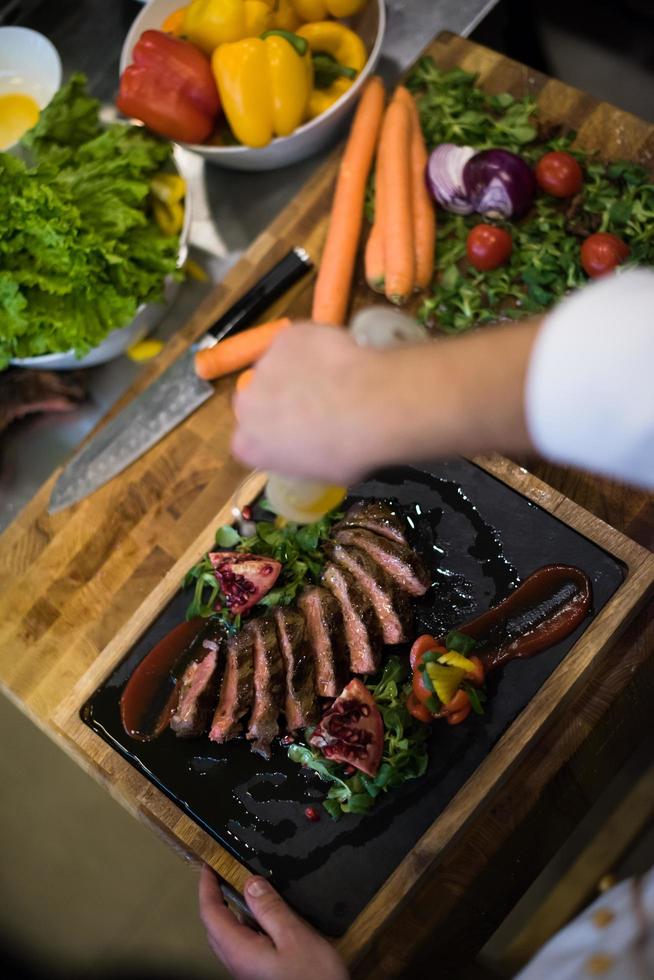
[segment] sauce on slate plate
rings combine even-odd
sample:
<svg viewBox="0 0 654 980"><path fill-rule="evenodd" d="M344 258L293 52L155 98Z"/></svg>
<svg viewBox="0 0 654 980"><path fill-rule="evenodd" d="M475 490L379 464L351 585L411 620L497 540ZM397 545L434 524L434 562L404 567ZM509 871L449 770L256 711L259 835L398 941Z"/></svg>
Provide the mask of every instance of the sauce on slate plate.
<svg viewBox="0 0 654 980"><path fill-rule="evenodd" d="M418 548L431 569L433 586L415 605L416 633L446 634L449 629L469 623L501 601L536 569L553 562L576 566L586 572L592 581L593 606L569 637L525 663L510 662L489 676L486 713L456 727L433 725L428 773L384 798L374 810L333 822L324 811L316 824L304 817L306 804L318 806L327 789L316 775L289 761L286 747L275 742L269 763L254 755L244 737L219 746L206 739L178 739L169 729L151 742L139 742L125 734L118 704L128 678L150 649L183 620L189 597L180 591L82 710L82 717L91 727L252 871L270 875L289 903L328 935L341 935L423 833L482 762L510 724L532 698L622 581L623 567L607 553L470 462L455 460L430 466L430 472L400 467L380 473L352 490L352 496L393 500L408 518L411 543Z"/></svg>

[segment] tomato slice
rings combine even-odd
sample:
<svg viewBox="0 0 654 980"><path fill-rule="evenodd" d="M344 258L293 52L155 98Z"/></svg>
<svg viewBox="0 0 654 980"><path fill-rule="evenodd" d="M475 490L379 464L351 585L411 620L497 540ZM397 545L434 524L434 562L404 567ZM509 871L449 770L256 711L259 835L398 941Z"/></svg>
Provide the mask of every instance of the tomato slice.
<svg viewBox="0 0 654 980"><path fill-rule="evenodd" d="M360 680L355 677L344 689L323 716L309 740L310 745L319 749L326 758L353 766L372 777L376 775L381 762L384 742L384 730L382 716L372 694Z"/></svg>
<svg viewBox="0 0 654 980"><path fill-rule="evenodd" d="M436 651L440 653L447 653L446 649L431 635L425 634L417 638L412 645L410 653L410 663L411 667L415 672L425 653L432 651Z"/></svg>
<svg viewBox="0 0 654 980"><path fill-rule="evenodd" d="M429 723L433 720L435 716L431 714L429 710L418 700L412 691L407 698L407 709L412 716L424 723Z"/></svg>

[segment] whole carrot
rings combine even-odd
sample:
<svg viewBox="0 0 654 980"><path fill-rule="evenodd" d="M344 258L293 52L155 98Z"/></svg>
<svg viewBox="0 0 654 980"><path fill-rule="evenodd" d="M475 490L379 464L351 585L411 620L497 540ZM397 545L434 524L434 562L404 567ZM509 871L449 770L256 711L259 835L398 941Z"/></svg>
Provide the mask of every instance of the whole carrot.
<svg viewBox="0 0 654 980"><path fill-rule="evenodd" d="M366 184L373 159L383 113L385 93L382 81L378 76L373 76L366 85L357 108L338 174L327 237L314 291L312 319L317 322L342 325L345 320L362 223Z"/></svg>
<svg viewBox="0 0 654 980"><path fill-rule="evenodd" d="M374 223L367 240L364 259L366 280L370 288L377 292L384 293L384 208L383 197L384 183L381 167L381 160L378 153L377 159L375 181L375 212Z"/></svg>
<svg viewBox="0 0 654 980"><path fill-rule="evenodd" d="M414 98L405 87L399 86L394 97L406 103L411 116L411 139L412 209L414 238L415 284L416 288L421 289L429 285L433 277L436 234L436 213L426 185L425 174L428 156L420 123L419 113Z"/></svg>
<svg viewBox="0 0 654 980"><path fill-rule="evenodd" d="M394 99L386 110L382 126L379 150L379 156L384 184L384 249L385 295L392 302L399 305L405 302L413 290L415 265L414 258L410 147L411 139L411 117L408 107L402 100Z"/></svg>
<svg viewBox="0 0 654 980"><path fill-rule="evenodd" d="M283 318L250 328L219 342L212 347L199 350L195 355L194 363L196 372L200 378L207 380L215 379L250 366L262 356L279 333L290 326L291 321L287 316Z"/></svg>

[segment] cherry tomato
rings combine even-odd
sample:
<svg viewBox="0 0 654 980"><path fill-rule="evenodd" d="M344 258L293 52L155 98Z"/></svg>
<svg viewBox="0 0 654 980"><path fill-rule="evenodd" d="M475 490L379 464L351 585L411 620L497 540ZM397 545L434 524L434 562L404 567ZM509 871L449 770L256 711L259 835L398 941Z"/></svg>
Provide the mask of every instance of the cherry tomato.
<svg viewBox="0 0 654 980"><path fill-rule="evenodd" d="M598 232L585 239L581 246L580 256L583 269L591 278L603 276L613 271L616 267L626 260L630 253L629 246L615 235L604 232Z"/></svg>
<svg viewBox="0 0 654 980"><path fill-rule="evenodd" d="M485 668L480 658L474 654L468 657L475 665L475 670L470 672L466 675L466 679L475 686L480 687L484 684L485 676Z"/></svg>
<svg viewBox="0 0 654 980"><path fill-rule="evenodd" d="M447 653L446 649L441 645L438 642L433 636L425 634L417 638L412 645L410 653L410 662L412 670L416 670L424 654L431 651L436 651L440 653Z"/></svg>
<svg viewBox="0 0 654 980"><path fill-rule="evenodd" d="M453 725L459 724L467 718L471 711L471 703L468 695L464 690L459 689L448 703L442 707L441 715L447 719L448 724Z"/></svg>
<svg viewBox="0 0 654 980"><path fill-rule="evenodd" d="M540 160L535 169L536 180L543 191L557 198L569 198L580 192L583 182L583 176L582 171L576 159L568 153L560 151L546 153Z"/></svg>
<svg viewBox="0 0 654 980"><path fill-rule="evenodd" d="M410 714L418 720L424 723L430 723L434 717L429 711L415 696L412 691L407 698L407 708Z"/></svg>
<svg viewBox="0 0 654 980"><path fill-rule="evenodd" d="M489 271L499 267L507 261L511 254L513 245L512 237L507 230L492 225L484 224L479 224L472 229L467 237L466 250L468 259L473 266L480 271Z"/></svg>

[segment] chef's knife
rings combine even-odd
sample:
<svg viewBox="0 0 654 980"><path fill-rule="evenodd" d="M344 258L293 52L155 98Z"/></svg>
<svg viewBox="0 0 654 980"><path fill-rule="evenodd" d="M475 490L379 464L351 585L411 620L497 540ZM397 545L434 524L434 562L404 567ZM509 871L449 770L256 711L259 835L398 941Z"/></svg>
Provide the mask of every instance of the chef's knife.
<svg viewBox="0 0 654 980"><path fill-rule="evenodd" d="M106 425L70 461L55 484L48 509L51 514L78 502L107 482L136 460L187 417L214 393L213 385L197 376L194 369L194 357L197 350L214 344L229 334L237 332L251 324L256 317L312 267L312 262L304 249L294 248L233 305L206 333L171 365L161 376Z"/></svg>

